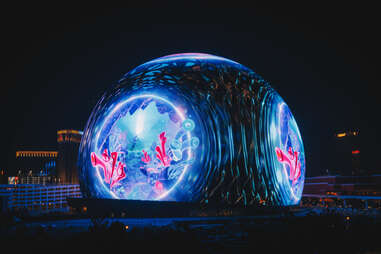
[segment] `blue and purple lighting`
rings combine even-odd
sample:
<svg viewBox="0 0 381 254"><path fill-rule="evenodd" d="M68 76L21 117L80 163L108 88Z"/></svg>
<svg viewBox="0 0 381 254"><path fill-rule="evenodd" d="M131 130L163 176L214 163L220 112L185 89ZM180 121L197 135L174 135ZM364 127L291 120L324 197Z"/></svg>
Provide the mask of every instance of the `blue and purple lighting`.
<svg viewBox="0 0 381 254"><path fill-rule="evenodd" d="M273 153L270 161L272 170L275 172L276 179L275 181L279 189L279 193L286 202L290 205L296 204L300 201L304 184L305 166L305 159L303 143L300 134L297 124L288 106L278 94L274 92L269 110L268 121L270 127L270 136L268 144L273 148Z"/></svg>
<svg viewBox="0 0 381 254"><path fill-rule="evenodd" d="M143 94L129 97L113 106L109 113L102 122L95 138L95 146L91 155L92 163L100 186L114 198L123 199L148 200L160 200L166 197L179 183L192 162L193 150L197 148L199 140L191 133L194 128L194 121L185 117L184 110L176 106L165 98L152 94ZM110 150L111 158L107 154Z"/></svg>
<svg viewBox="0 0 381 254"><path fill-rule="evenodd" d="M288 106L278 94L259 76L251 70L234 61L216 56L198 53L187 53L165 56L145 63L130 71L114 86L109 89L101 98L90 116L81 142L79 158L81 187L86 197L140 200L183 201L211 203L275 205L293 205L300 201L304 183L305 161L302 139L295 120Z"/></svg>

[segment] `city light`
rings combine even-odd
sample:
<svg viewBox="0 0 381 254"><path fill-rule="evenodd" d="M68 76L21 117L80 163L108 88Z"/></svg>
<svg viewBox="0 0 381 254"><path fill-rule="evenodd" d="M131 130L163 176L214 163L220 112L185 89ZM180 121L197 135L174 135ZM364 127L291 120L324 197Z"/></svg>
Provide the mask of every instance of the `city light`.
<svg viewBox="0 0 381 254"><path fill-rule="evenodd" d="M358 154L361 152L358 150L353 150L352 153L353 155Z"/></svg>
<svg viewBox="0 0 381 254"><path fill-rule="evenodd" d="M62 134L78 134L83 135L83 132L82 131L74 130L59 130L58 132L57 130L57 135Z"/></svg>
<svg viewBox="0 0 381 254"><path fill-rule="evenodd" d="M359 135L359 131L346 131L348 132L343 132L336 134L336 137L341 138L348 136L355 136Z"/></svg>
<svg viewBox="0 0 381 254"><path fill-rule="evenodd" d="M16 151L16 158L21 157L55 157L55 159L58 155L58 152L56 151Z"/></svg>

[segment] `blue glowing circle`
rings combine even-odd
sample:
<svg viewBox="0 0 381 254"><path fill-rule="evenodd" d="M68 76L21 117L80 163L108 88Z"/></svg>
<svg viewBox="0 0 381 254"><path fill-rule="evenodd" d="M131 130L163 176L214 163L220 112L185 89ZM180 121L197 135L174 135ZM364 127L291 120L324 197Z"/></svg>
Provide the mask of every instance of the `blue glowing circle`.
<svg viewBox="0 0 381 254"><path fill-rule="evenodd" d="M182 123L184 129L188 131L192 131L194 129L195 125L194 121L190 119L186 119L185 121L184 119L183 125Z"/></svg>
<svg viewBox="0 0 381 254"><path fill-rule="evenodd" d="M305 154L302 139L295 119L286 103L283 100L276 92L272 91L269 99L267 121L269 131L268 134L268 143L270 154L269 162L273 177L274 184L281 198L282 202L288 205L293 205L298 203L301 198L304 184L305 168Z"/></svg>
<svg viewBox="0 0 381 254"><path fill-rule="evenodd" d="M95 146L92 153L93 166L97 173L97 181L113 198L122 199L147 200L160 200L166 197L179 183L190 165L193 154L192 150L194 146L186 144L194 138L189 128L185 129L184 124L187 120L183 112L167 99L151 94L145 94L125 98L111 108L101 124L95 139ZM114 172L110 178L106 176ZM114 153L114 158L110 156Z"/></svg>
<svg viewBox="0 0 381 254"><path fill-rule="evenodd" d="M193 148L197 148L198 147L200 142L198 138L196 137L192 137L191 140L191 147Z"/></svg>

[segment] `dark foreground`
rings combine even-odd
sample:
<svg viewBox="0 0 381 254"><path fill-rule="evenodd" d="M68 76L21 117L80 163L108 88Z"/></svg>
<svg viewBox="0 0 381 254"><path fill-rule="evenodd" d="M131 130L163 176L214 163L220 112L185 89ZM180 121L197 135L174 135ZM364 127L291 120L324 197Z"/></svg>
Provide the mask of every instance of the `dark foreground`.
<svg viewBox="0 0 381 254"><path fill-rule="evenodd" d="M91 219L87 218L75 219L35 221L31 220L15 220L2 218L1 237L1 253L18 253L22 252L35 253L169 253L381 253L381 219L379 213L367 213L347 214L334 210L306 210L302 212L268 216L216 217L171 218L149 219L127 219L123 218L105 219Z"/></svg>

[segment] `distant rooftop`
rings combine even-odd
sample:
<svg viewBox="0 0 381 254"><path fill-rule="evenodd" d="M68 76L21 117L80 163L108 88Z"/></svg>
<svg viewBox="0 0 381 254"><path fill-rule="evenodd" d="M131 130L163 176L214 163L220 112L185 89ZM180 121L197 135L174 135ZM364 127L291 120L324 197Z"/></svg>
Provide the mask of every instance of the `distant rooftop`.
<svg viewBox="0 0 381 254"><path fill-rule="evenodd" d="M83 135L83 131L74 130L70 129L65 129L67 130L59 130L58 129L57 134L76 134Z"/></svg>
<svg viewBox="0 0 381 254"><path fill-rule="evenodd" d="M58 154L58 152L56 151L16 151L16 158L23 157L51 157L56 158Z"/></svg>

